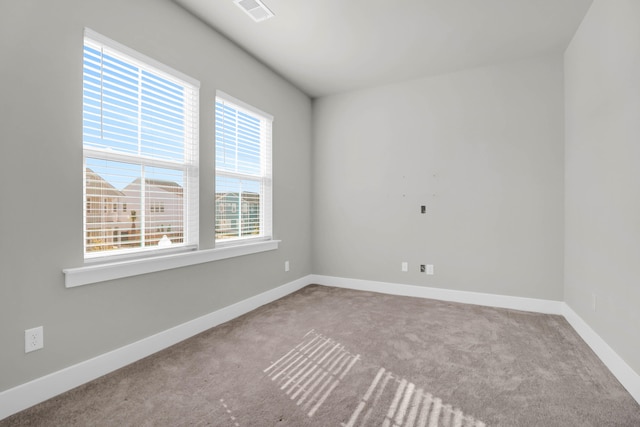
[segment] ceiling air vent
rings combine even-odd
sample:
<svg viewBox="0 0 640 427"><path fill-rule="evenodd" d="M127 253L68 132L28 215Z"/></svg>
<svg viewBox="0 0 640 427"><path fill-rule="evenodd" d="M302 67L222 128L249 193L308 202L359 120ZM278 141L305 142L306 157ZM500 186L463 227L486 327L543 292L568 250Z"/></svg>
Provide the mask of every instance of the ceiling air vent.
<svg viewBox="0 0 640 427"><path fill-rule="evenodd" d="M234 0L234 2L255 21L260 22L274 16L274 14L262 1L258 0Z"/></svg>

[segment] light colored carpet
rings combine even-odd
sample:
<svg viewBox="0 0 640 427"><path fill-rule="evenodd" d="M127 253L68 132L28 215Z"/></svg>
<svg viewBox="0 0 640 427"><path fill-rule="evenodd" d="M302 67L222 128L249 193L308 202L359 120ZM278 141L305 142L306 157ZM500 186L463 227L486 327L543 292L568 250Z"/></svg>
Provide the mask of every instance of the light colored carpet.
<svg viewBox="0 0 640 427"><path fill-rule="evenodd" d="M504 426L640 426L640 407L562 317L350 290L312 285L241 317L0 422L0 426L346 426L459 427Z"/></svg>

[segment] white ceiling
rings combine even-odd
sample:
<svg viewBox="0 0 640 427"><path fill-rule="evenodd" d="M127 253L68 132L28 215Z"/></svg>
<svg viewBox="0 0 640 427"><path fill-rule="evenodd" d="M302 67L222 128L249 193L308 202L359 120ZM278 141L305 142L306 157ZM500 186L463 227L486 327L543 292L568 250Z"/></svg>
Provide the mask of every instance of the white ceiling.
<svg viewBox="0 0 640 427"><path fill-rule="evenodd" d="M313 97L490 64L519 59L565 49L593 0L263 0L276 16L256 24L231 0L174 0L179 4L223 34Z"/></svg>

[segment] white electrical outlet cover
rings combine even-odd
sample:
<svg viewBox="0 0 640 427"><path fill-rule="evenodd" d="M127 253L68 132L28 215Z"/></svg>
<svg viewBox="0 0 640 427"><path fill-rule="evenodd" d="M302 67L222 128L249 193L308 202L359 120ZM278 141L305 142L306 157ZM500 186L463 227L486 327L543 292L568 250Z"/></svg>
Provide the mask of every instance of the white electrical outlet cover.
<svg viewBox="0 0 640 427"><path fill-rule="evenodd" d="M41 349L43 348L43 326L25 330L25 353Z"/></svg>

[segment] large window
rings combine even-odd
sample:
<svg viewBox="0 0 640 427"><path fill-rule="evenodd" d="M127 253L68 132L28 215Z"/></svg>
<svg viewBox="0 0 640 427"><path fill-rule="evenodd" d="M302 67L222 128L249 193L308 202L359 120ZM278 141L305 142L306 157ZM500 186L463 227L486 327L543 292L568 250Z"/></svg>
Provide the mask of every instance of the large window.
<svg viewBox="0 0 640 427"><path fill-rule="evenodd" d="M84 40L83 75L84 227L85 258L140 252L178 246L196 246L198 239L198 82L147 57L87 29Z"/></svg>
<svg viewBox="0 0 640 427"><path fill-rule="evenodd" d="M268 239L272 238L271 227L271 209L272 187L271 164L271 138L273 117L222 92L218 92L216 98L215 121L216 140L215 227L216 242L220 243L244 241L250 239Z"/></svg>

